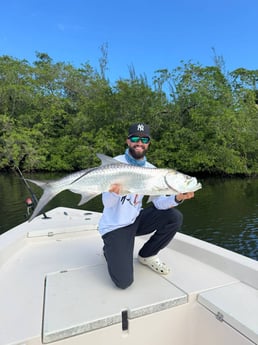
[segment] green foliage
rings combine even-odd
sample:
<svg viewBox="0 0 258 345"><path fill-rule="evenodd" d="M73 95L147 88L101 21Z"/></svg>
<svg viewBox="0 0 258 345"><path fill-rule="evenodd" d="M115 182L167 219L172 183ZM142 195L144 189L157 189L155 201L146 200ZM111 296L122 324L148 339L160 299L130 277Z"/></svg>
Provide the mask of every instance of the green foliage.
<svg viewBox="0 0 258 345"><path fill-rule="evenodd" d="M56 63L45 53L36 53L36 60L33 64L6 56L0 57L0 170L11 168L13 163L25 170L60 171L72 171L98 165L97 151L112 156L123 152L128 127L133 122L140 121L148 123L152 126L152 141L148 155L149 160L159 167L168 166L185 172L217 174L242 174L249 175L258 173L258 92L257 88L258 70L251 71L241 68L226 75L222 70L222 64L217 62L214 66L204 67L198 64L185 63L171 71L165 69L156 71L150 86L144 76L137 76L131 66L129 79L119 79L113 87L106 78L107 64L107 47L103 46L99 72L93 69L88 62L77 68L63 62Z"/></svg>

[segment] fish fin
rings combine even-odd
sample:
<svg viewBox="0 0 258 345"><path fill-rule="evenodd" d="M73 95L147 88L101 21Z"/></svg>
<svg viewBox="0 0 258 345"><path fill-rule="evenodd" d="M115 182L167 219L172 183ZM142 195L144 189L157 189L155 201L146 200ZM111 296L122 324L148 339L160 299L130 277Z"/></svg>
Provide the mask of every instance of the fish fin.
<svg viewBox="0 0 258 345"><path fill-rule="evenodd" d="M78 202L78 206L80 206L84 204L98 195L100 193L85 193L81 194L81 199L79 203Z"/></svg>
<svg viewBox="0 0 258 345"><path fill-rule="evenodd" d="M113 164L123 164L117 160L113 158L103 154L97 153L97 157L101 160L101 165L103 166Z"/></svg>
<svg viewBox="0 0 258 345"><path fill-rule="evenodd" d="M41 181L37 180L29 179L25 179L25 180L35 184L42 188L43 190L45 186L48 182Z"/></svg>
<svg viewBox="0 0 258 345"><path fill-rule="evenodd" d="M33 220L42 210L50 200L52 200L58 193L62 191L62 188L61 190L57 190L52 187L51 183L46 183L41 181L28 179L28 181L33 183L39 186L43 189L43 194L39 200L29 220L29 222Z"/></svg>

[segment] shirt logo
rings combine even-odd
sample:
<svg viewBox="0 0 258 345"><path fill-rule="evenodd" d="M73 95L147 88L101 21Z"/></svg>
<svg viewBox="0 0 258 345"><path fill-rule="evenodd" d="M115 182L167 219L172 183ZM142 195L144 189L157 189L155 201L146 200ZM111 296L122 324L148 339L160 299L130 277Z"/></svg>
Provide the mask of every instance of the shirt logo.
<svg viewBox="0 0 258 345"><path fill-rule="evenodd" d="M134 198L133 195L128 195L122 196L120 200L121 200L121 204L123 205L125 201L128 201L131 206L135 206L141 201L138 201L138 194L136 194L135 196L134 194ZM130 199L133 197L133 201Z"/></svg>

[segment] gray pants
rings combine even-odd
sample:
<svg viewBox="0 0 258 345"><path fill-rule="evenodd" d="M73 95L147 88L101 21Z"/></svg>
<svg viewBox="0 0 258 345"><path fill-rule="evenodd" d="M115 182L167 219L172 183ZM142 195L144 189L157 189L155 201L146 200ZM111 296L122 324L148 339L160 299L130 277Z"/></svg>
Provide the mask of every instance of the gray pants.
<svg viewBox="0 0 258 345"><path fill-rule="evenodd" d="M134 223L128 226L116 229L106 234L102 237L104 242L104 253L107 263L110 276L114 283L120 288L124 289L131 285L133 281L133 256L135 236L146 235L155 232L143 246L139 252L139 255L143 257L147 257L155 255L162 249L167 246L181 226L183 219L181 212L174 208L172 208L165 210L158 210L153 205L142 210L140 214L137 218Z"/></svg>

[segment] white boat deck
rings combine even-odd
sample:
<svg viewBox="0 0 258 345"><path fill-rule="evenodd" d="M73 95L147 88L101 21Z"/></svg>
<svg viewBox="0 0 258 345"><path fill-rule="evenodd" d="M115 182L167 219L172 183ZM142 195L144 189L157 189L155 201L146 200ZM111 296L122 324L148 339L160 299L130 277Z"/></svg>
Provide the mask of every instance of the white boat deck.
<svg viewBox="0 0 258 345"><path fill-rule="evenodd" d="M138 263L136 258L139 249L146 239L140 237L136 239L135 252L135 283L124 291L115 287L108 275L102 249L102 240L96 229L100 214L91 212L64 208L59 208L47 213L52 219L42 219L42 215L29 223L25 223L0 237L0 345L34 345L43 343L70 344L106 344L108 338L110 344L166 344L171 344L175 338L181 340L175 344L185 345L198 344L225 344L225 333L233 345L258 344L258 262L177 233L170 247L163 250L160 255L172 269L168 276L161 276ZM215 329L216 337L212 340L209 333ZM203 327L206 321L208 326Z"/></svg>

